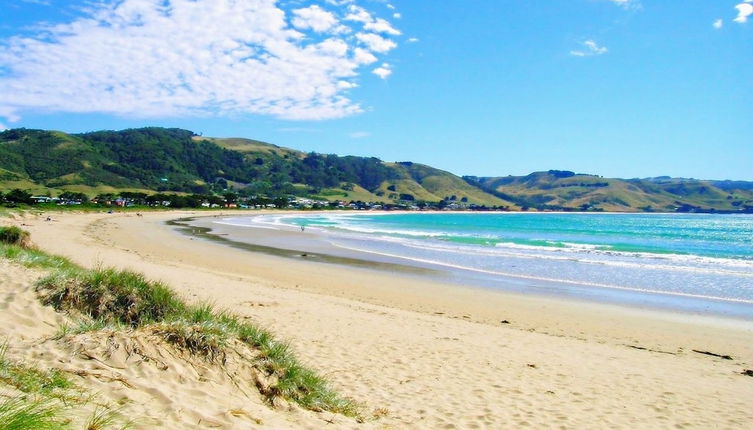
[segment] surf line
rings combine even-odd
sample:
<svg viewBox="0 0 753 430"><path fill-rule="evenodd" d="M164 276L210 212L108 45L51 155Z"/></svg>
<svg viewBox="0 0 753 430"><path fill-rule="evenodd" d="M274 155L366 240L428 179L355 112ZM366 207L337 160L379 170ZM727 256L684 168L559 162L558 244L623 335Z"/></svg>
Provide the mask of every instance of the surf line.
<svg viewBox="0 0 753 430"><path fill-rule="evenodd" d="M664 295L701 299L715 300L720 301L749 304L753 304L753 300L733 298L727 298L707 295L657 290L635 287L622 286L590 282L586 281L576 281L534 276L503 272L474 268L431 260L402 256L393 254L354 248L330 242L332 246L353 251L369 253L377 255L452 268L480 273L489 274L521 279L534 280L556 283L561 283L579 286L587 286L608 289Z"/></svg>

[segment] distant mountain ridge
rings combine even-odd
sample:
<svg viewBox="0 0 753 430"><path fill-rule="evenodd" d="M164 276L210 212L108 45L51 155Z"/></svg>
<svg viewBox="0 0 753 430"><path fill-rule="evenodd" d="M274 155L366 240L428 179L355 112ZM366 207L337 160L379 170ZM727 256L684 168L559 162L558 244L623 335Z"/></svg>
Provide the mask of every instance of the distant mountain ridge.
<svg viewBox="0 0 753 430"><path fill-rule="evenodd" d="M710 181L661 177L641 179L616 179L556 170L537 172L524 176L488 177L460 176L415 162L385 162L373 157L338 156L304 152L250 139L201 137L188 130L151 127L146 128L73 134L44 130L13 129L0 132L0 190L19 188L37 193L71 191L82 192L92 195L119 191L205 193L221 193L230 190L241 195L285 196L294 195L334 200L413 204L442 202L441 207L461 208L472 206L512 210L658 211L700 211L753 212L753 181Z"/></svg>
<svg viewBox="0 0 753 430"><path fill-rule="evenodd" d="M712 211L735 212L753 212L753 182L739 181L721 181L663 177L626 179L604 178L596 175L582 174L566 171L551 170L544 172L535 172L525 176L489 177L463 177L466 181L490 193L513 202L525 209L550 210L568 210L624 212L631 211L658 212L708 212Z"/></svg>

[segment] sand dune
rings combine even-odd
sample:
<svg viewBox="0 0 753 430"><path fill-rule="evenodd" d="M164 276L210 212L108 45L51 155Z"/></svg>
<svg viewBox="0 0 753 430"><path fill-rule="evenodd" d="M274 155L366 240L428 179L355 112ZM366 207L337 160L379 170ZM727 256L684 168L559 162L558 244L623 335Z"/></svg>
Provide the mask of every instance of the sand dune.
<svg viewBox="0 0 753 430"><path fill-rule="evenodd" d="M60 340L51 338L65 317L39 305L31 286L39 273L0 260L0 323L16 357L71 370L85 370L81 382L112 402L122 403L124 413L141 420L141 428L354 428L413 429L458 428L746 428L753 419L753 378L740 373L753 367L753 323L526 297L423 282L409 277L248 253L176 234L162 222L180 215L162 213L143 216L95 214L56 215L51 223L32 217L11 221L31 231L36 244L49 252L68 256L85 267L100 264L135 269L154 279L164 280L189 300L209 300L269 328L292 343L302 360L328 377L340 392L357 400L373 418L362 424L343 417L288 408L269 408L250 385L237 384L226 372L249 372L230 363L228 368L206 365L161 347L148 333L81 335ZM693 349L732 355L733 361L696 353Z"/></svg>

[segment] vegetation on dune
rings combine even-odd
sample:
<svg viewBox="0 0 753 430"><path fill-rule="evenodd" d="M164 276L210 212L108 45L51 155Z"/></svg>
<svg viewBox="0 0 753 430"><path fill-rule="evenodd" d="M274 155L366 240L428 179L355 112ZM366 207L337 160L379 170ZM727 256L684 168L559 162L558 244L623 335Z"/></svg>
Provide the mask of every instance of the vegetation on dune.
<svg viewBox="0 0 753 430"><path fill-rule="evenodd" d="M94 397L87 394L70 380L67 374L57 369L42 369L9 359L7 355L8 347L7 343L0 346L0 386L10 387L20 394L6 396L0 400L0 430L71 430L75 428L71 416L78 414L82 408L89 406ZM107 405L97 405L95 411L107 411L109 419L105 426L95 427L99 429L110 428L121 421L120 416Z"/></svg>
<svg viewBox="0 0 753 430"><path fill-rule="evenodd" d="M0 257L14 260L28 267L32 267L46 269L69 269L75 267L67 258L50 255L31 246L29 233L17 227L11 227L0 227Z"/></svg>
<svg viewBox="0 0 753 430"><path fill-rule="evenodd" d="M0 227L0 242L11 245L16 245L22 248L26 249L30 248L30 237L29 233L19 228L19 227L12 226L10 227Z"/></svg>
<svg viewBox="0 0 753 430"><path fill-rule="evenodd" d="M133 327L164 320L169 316L179 314L185 310L185 306L172 291L161 283L148 281L141 275L133 272L110 269L100 269L90 270L74 269L58 271L42 279L38 284L39 290L43 293L42 302L62 311L76 310L85 314L95 320L124 324Z"/></svg>
<svg viewBox="0 0 753 430"><path fill-rule="evenodd" d="M325 380L300 364L287 344L276 340L269 332L242 321L232 314L217 311L207 304L189 305L183 302L164 284L147 280L140 274L112 269L99 269L89 270L79 269L58 271L39 281L38 286L43 302L63 311L76 311L85 315L94 323L83 328L97 331L104 327L126 327L144 330L157 335L178 348L213 362L224 360L229 342L237 340L259 351L259 356L247 358L256 361L255 366L277 382L268 387L263 387L262 392L272 403L277 396L292 401L312 410L337 412L353 416L358 412L353 402L341 397L329 388Z"/></svg>
<svg viewBox="0 0 753 430"><path fill-rule="evenodd" d="M66 395L66 391L74 388L72 382L60 371L56 369L41 370L36 368L12 361L7 356L8 344L0 345L0 383L10 386L21 392L29 394L42 394L49 397L58 397Z"/></svg>
<svg viewBox="0 0 753 430"><path fill-rule="evenodd" d="M272 403L279 397L316 411L328 411L353 416L358 416L358 407L350 400L342 397L330 388L326 380L301 364L286 343L276 340L270 332L253 325L230 313L218 311L210 304L187 304L165 284L148 280L141 274L109 268L86 269L76 266L65 259L49 255L32 248L23 248L15 244L0 243L0 254L27 265L54 270L38 282L37 287L42 303L53 306L56 310L70 312L83 317L76 327L62 327L59 336L101 330L141 330L158 336L178 348L208 361L222 363L232 342L240 342L255 351L257 355L243 358L267 377L270 383L261 385L257 383L261 393ZM0 349L0 382L14 381L13 386L54 387L64 383L57 373L37 373L8 365L3 360L4 354Z"/></svg>
<svg viewBox="0 0 753 430"><path fill-rule="evenodd" d="M17 396L0 400L0 430L66 430L70 428L61 418L61 409L60 405L52 401L43 399L31 398L24 396Z"/></svg>

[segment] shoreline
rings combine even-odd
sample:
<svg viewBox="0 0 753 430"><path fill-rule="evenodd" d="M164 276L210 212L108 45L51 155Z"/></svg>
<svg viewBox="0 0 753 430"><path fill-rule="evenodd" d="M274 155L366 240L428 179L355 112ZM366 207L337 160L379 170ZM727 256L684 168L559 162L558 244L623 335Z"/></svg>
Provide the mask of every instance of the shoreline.
<svg viewBox="0 0 753 430"><path fill-rule="evenodd" d="M31 216L13 221L32 232L32 240L46 251L66 256L85 266L105 265L137 270L152 279L163 280L191 301L207 301L252 319L289 340L301 357L330 377L336 389L358 401L386 411L384 418L360 428L498 428L530 425L535 427L618 428L686 426L691 429L712 426L742 428L753 419L748 399L753 397L753 381L740 373L753 367L753 324L742 321L524 296L423 280L410 276L247 252L177 233L166 221L196 214L189 211L146 214L53 214L54 222ZM729 355L735 360L725 360L700 354L693 350ZM293 425L289 428L317 428L321 424L306 426Z"/></svg>
<svg viewBox="0 0 753 430"><path fill-rule="evenodd" d="M718 297L676 292L549 278L526 274L501 273L412 257L353 248L332 242L325 228L314 226L308 231L298 231L297 227L283 223L237 224L214 219L218 216L197 216L167 222L171 225L181 225L180 231L236 248L289 258L305 258L309 260L355 267L370 267L382 271L392 271L403 274L412 274L429 281L481 289L541 298L609 305L681 314L689 317L706 316L753 322L753 304L750 300ZM233 215L221 217L229 219L262 217L269 214L239 216ZM304 212L285 215L294 217L309 214ZM390 213L367 214L369 215L389 215Z"/></svg>
<svg viewBox="0 0 753 430"><path fill-rule="evenodd" d="M223 244L200 240L180 234L168 225L168 221L197 215L203 218L226 216L223 212L213 214L189 212L176 213L171 211L144 215L142 219L130 214L100 214L92 216L93 222L85 222L79 234L83 233L95 247L98 263L107 264L106 254L101 247L119 248L122 253L113 253L121 258L123 251L142 260L157 256L158 261L233 276L238 276L278 287L328 296L336 296L372 304L496 325L502 320L525 322L524 330L541 330L559 335L571 335L574 328L567 328L571 321L587 322L591 329L601 336L616 338L630 338L634 331L632 327L617 334L611 332L622 325L605 328L596 322L604 318L628 319L634 327L642 327L641 321L670 321L695 327L695 321L703 321L702 326L739 327L753 334L753 325L751 321L712 315L702 315L648 308L622 306L614 304L495 290L464 284L443 282L355 267L347 267L291 258L241 251ZM544 309L557 314L551 317L538 313ZM753 360L753 344L745 352ZM350 288L351 280L357 280L358 288ZM65 245L58 249L65 255ZM301 212L289 211L290 216ZM104 232L105 238L95 237ZM81 264L92 265L84 259ZM275 270L284 266L287 270Z"/></svg>

